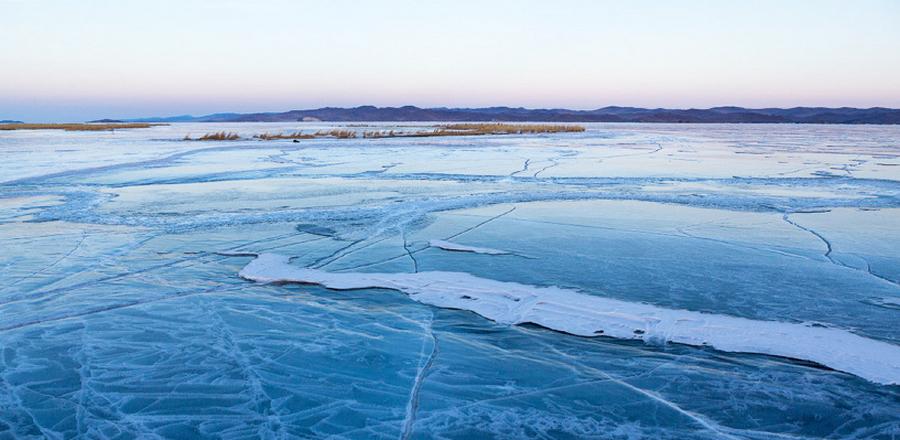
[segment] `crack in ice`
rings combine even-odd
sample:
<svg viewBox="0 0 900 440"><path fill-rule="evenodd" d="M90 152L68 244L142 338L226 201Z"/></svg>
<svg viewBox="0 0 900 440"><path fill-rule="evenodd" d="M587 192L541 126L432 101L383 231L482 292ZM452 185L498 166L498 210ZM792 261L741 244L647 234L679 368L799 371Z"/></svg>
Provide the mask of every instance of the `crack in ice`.
<svg viewBox="0 0 900 440"><path fill-rule="evenodd" d="M833 245L825 236L811 228L806 227L789 218L789 213L785 213L782 217L784 221L807 233L811 234L820 240L826 247L824 257L833 265L867 274L877 279L891 284L895 286L900 286L900 283L875 273L871 269L869 262L865 258L859 257L866 262L866 268L862 269L848 265L836 259L832 256L833 250Z"/></svg>
<svg viewBox="0 0 900 440"><path fill-rule="evenodd" d="M439 352L439 344L433 328L434 319L434 315L432 314L425 329L431 342L431 350L426 359L424 351L427 339L423 339L422 350L421 349L420 359L425 358L424 365L420 366L414 379L406 408L406 414L402 426L403 427L399 438L402 440L408 440L412 435L419 404L419 394L425 379L429 373Z"/></svg>

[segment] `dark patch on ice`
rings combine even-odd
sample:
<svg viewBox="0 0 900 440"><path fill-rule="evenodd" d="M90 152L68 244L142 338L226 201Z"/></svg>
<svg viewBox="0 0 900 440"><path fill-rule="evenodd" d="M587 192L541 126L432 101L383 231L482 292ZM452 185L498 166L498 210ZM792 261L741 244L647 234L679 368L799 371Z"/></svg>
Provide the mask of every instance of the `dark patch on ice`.
<svg viewBox="0 0 900 440"><path fill-rule="evenodd" d="M212 254L221 256L232 257L256 257L260 254L251 252L212 252Z"/></svg>

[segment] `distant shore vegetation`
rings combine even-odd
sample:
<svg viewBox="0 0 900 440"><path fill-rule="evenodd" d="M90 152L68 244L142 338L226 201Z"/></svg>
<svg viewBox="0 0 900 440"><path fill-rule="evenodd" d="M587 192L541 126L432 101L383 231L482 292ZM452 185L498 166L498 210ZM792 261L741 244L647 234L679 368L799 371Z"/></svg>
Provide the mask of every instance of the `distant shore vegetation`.
<svg viewBox="0 0 900 440"><path fill-rule="evenodd" d="M411 131L401 130L376 130L359 132L351 130L332 129L306 133L301 131L286 133L265 133L253 135L251 139L266 140L294 140L327 138L350 139L361 137L366 139L432 137L528 134L579 132L585 131L585 127L579 125L565 124L521 124L499 123L461 123L442 125L429 129ZM243 139L237 133L220 131L209 133L197 138L186 135L183 140L194 141L231 141Z"/></svg>
<svg viewBox="0 0 900 440"><path fill-rule="evenodd" d="M410 132L406 131L382 130L364 132L363 136L367 138L408 137L466 136L481 135L535 134L569 132L582 132L586 130L583 126L575 125L525 124L493 123L461 123L442 125L430 130L423 130Z"/></svg>
<svg viewBox="0 0 900 440"><path fill-rule="evenodd" d="M241 138L237 133L221 131L217 132L207 133L202 136L198 138L192 138L189 134L184 137L183 140L188 141L227 141L240 140Z"/></svg>
<svg viewBox="0 0 900 440"><path fill-rule="evenodd" d="M357 137L357 132L352 130L346 130L335 129L331 130L322 130L311 133L304 133L300 131L289 133L274 134L264 133L259 135L255 135L252 137L256 139L267 140L290 139L304 139L327 138L337 138L344 139Z"/></svg>
<svg viewBox="0 0 900 440"><path fill-rule="evenodd" d="M0 125L0 130L44 130L49 129L54 130L77 131L105 131L121 129L126 129L147 128L155 126L170 125L162 123L4 123Z"/></svg>

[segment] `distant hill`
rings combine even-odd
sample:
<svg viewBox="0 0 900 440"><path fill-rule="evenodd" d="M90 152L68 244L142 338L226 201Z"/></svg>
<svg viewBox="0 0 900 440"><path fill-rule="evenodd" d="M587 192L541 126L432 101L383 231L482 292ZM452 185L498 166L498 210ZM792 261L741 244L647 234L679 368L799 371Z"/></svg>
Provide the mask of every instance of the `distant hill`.
<svg viewBox="0 0 900 440"><path fill-rule="evenodd" d="M0 124L21 124L25 123L23 121L13 120L0 120Z"/></svg>
<svg viewBox="0 0 900 440"><path fill-rule="evenodd" d="M342 108L328 107L316 109L258 113L220 113L196 117L188 115L132 119L128 122L292 122L296 121L371 122L449 121L453 122L476 121L527 122L643 122L666 123L810 123L833 124L900 124L900 109L894 109L877 107L865 109L844 107L838 108L810 107L752 109L739 107L717 107L706 109L653 109L611 106L593 110L537 109L502 107L472 108L421 108L412 106L388 107L361 106L353 108Z"/></svg>

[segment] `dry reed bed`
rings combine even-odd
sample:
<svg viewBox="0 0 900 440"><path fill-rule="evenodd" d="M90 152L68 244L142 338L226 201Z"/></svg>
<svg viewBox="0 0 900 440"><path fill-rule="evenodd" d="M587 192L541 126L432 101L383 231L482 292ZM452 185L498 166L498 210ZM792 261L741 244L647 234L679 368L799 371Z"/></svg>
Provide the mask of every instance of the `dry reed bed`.
<svg viewBox="0 0 900 440"><path fill-rule="evenodd" d="M452 136L530 134L572 132L583 132L586 128L576 125L520 124L496 123L462 123L442 125L430 130L410 131L380 130L362 132L362 137L370 139L405 137L429 137ZM263 133L252 136L253 139L266 140L292 140L326 138L349 139L358 138L358 133L353 130L332 129L306 133L299 131L288 133ZM221 132L208 133L199 138L191 138L189 134L183 140L220 141L229 141L242 139L237 133L221 131Z"/></svg>
<svg viewBox="0 0 900 440"><path fill-rule="evenodd" d="M253 138L264 140L292 139L310 139L315 138L315 134L308 134L297 131L298 132L289 133L273 134L265 133L253 136Z"/></svg>
<svg viewBox="0 0 900 440"><path fill-rule="evenodd" d="M356 138L358 134L352 130L344 130L332 129L334 130L323 131L319 131L315 133L314 137L332 137L341 139Z"/></svg>
<svg viewBox="0 0 900 440"><path fill-rule="evenodd" d="M191 141L232 141L241 139L238 133L221 131L219 132L208 133L198 138L191 138L190 135L186 135L182 140Z"/></svg>
<svg viewBox="0 0 900 440"><path fill-rule="evenodd" d="M585 131L584 126L564 124L520 124L498 123L459 123L439 126L438 130L466 132L468 134L534 134L547 133L570 132L581 132Z"/></svg>
<svg viewBox="0 0 900 440"><path fill-rule="evenodd" d="M169 124L149 123L20 123L14 123L10 124L0 124L0 130L38 130L49 129L71 131L101 131L121 129L147 128L155 126L166 125Z"/></svg>
<svg viewBox="0 0 900 440"><path fill-rule="evenodd" d="M291 133L280 133L276 134L264 133L251 136L253 139L266 140L291 139L336 138L342 139L353 138L357 138L357 132L350 130L344 130L332 129L334 130L319 131L312 133L304 133L299 131ZM193 138L187 134L182 140L191 141L233 141L242 139L237 133L221 131L206 134L198 138Z"/></svg>
<svg viewBox="0 0 900 440"><path fill-rule="evenodd" d="M414 137L459 136L486 135L531 134L569 132L582 132L586 130L583 126L573 125L522 124L490 123L465 123L463 124L452 124L442 125L432 130L425 130L413 132L407 132L390 130L372 131L364 132L363 137L368 138Z"/></svg>

